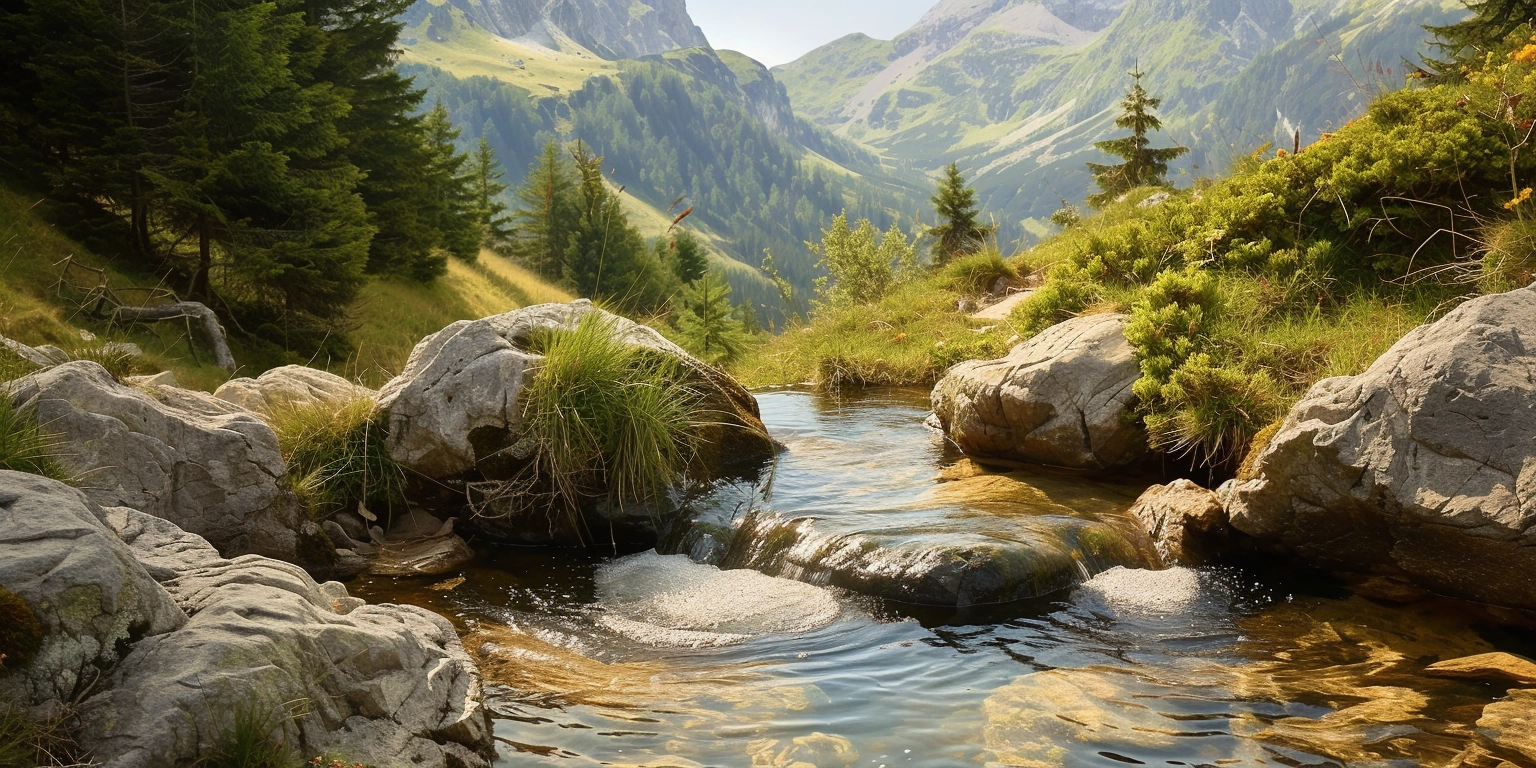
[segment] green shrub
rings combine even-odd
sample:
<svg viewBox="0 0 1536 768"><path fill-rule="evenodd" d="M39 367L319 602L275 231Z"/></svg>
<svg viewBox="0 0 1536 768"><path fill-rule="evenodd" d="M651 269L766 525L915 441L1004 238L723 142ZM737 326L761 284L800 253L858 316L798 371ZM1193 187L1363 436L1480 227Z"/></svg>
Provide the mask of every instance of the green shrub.
<svg viewBox="0 0 1536 768"><path fill-rule="evenodd" d="M1135 386L1135 392L1144 404L1155 406L1160 396L1160 389L1169 382L1174 372L1192 356L1206 347L1220 305L1216 279L1209 272L1191 267L1183 271L1165 271L1146 289L1133 309L1125 333L1127 339L1137 351L1143 375Z"/></svg>
<svg viewBox="0 0 1536 768"><path fill-rule="evenodd" d="M18 408L8 396L0 392L0 469L34 474L65 482L74 481L60 462L66 442L46 432L45 425L39 425L32 408Z"/></svg>
<svg viewBox="0 0 1536 768"><path fill-rule="evenodd" d="M827 270L828 276L817 281L818 293L826 302L833 304L866 304L878 301L900 283L912 278L917 272L917 252L906 235L895 224L883 235L867 220L859 220L854 227L850 227L846 215L839 214L824 233L821 243L812 245L812 251L821 258L817 265Z"/></svg>
<svg viewBox="0 0 1536 768"><path fill-rule="evenodd" d="M685 382L685 373L673 359L618 341L609 322L594 314L586 316L575 330L541 334L532 344L543 356L522 394L524 445L531 451L533 479L550 488L555 499L575 518L587 503L605 497L613 505L659 499L682 482L697 450L697 433L709 417L701 408L701 395Z"/></svg>
<svg viewBox="0 0 1536 768"><path fill-rule="evenodd" d="M272 415L271 422L278 436L280 449L288 466L287 481L313 516L322 519L362 503L376 509L391 509L404 504L405 475L386 449L383 418L374 401L368 398L360 398L340 404L323 403L278 408Z"/></svg>
<svg viewBox="0 0 1536 768"><path fill-rule="evenodd" d="M1066 270L1058 269L1046 284L1018 306L1011 315L1011 322L1024 337L1031 337L1048 328L1076 317L1101 300L1102 294L1100 287L1070 268Z"/></svg>
<svg viewBox="0 0 1536 768"><path fill-rule="evenodd" d="M951 290L964 294L973 295L988 292L999 278L1013 281L1019 277L1017 271L1007 263L995 248L975 253L957 257L942 268L940 272L943 283Z"/></svg>
<svg viewBox="0 0 1536 768"><path fill-rule="evenodd" d="M1158 401L1145 416L1149 437L1155 446L1179 455L1192 455L1203 465L1215 468L1232 468L1243 459L1254 438L1284 410L1277 386L1266 372L1253 372L1217 365L1207 354L1195 354L1176 370L1158 392Z"/></svg>

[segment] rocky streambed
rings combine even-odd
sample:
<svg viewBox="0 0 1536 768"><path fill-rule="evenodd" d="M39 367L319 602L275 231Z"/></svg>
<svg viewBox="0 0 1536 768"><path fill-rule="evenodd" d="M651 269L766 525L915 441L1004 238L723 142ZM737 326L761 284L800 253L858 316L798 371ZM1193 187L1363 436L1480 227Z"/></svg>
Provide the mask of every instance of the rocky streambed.
<svg viewBox="0 0 1536 768"><path fill-rule="evenodd" d="M613 321L617 339L668 357L718 414L695 470L706 482L662 508L593 509L583 527L615 532L602 552L569 547L582 532L475 501L477 489L516 479L521 392L540 359L529 338L596 312L588 303L543 306L448 328L419 345L404 373L378 394L308 369L281 369L206 396L156 381L119 382L91 362L53 365L4 387L6 394L68 440L80 491L24 474L0 473L0 583L10 616L32 620L0 672L0 695L42 717L65 714L105 766L193 765L231 724L263 706L272 733L309 755L330 751L379 766L581 765L850 767L856 765L1533 765L1536 684L1529 627L1536 414L1536 289L1475 300L1412 335L1363 375L1319 383L1239 479L1212 491L1186 481L1157 486L1126 395L1135 371L1117 317L1079 318L1021 345L1003 360L961 365L933 392L873 391L843 399L793 391L751 394L642 326ZM339 403L361 397L379 403L392 456L411 473L414 510L386 530L350 513L316 521L301 510L267 419L283 403Z"/></svg>

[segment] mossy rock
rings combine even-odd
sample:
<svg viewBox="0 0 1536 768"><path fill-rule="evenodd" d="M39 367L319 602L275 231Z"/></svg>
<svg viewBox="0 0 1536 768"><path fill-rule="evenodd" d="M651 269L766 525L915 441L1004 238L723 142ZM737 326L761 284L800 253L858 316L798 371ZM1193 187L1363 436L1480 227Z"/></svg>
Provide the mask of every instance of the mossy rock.
<svg viewBox="0 0 1536 768"><path fill-rule="evenodd" d="M23 667L31 661L41 646L44 634L44 630L32 608L19 596L0 586L0 674L8 673Z"/></svg>

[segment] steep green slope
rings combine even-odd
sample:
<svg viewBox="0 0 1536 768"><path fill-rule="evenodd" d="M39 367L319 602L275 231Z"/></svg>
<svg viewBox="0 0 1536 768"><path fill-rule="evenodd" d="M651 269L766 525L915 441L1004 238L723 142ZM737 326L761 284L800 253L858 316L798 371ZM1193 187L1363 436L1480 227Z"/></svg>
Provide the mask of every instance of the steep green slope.
<svg viewBox="0 0 1536 768"><path fill-rule="evenodd" d="M673 214L692 207L686 226L700 233L730 277L739 297L780 314L778 293L757 270L765 250L774 252L782 274L805 293L819 274L803 243L818 237L822 226L840 211L887 226L899 212L916 210L919 196L872 153L796 117L784 90L765 67L740 54L692 47L636 60L607 61L565 39L558 49L500 38L474 25L460 9L444 6L431 13L455 19L453 27L429 19L406 31L413 44L401 66L463 127L465 143L487 138L508 171L506 181L516 184L547 141L583 142L605 159L613 185L623 189L627 207L652 235L670 225Z"/></svg>
<svg viewBox="0 0 1536 768"><path fill-rule="evenodd" d="M845 38L775 71L795 102L818 121L891 157L931 171L955 159L974 174L985 204L1005 217L1005 230L1015 235L1034 227L1065 199L1081 202L1092 182L1082 164L1101 158L1091 143L1116 134L1111 121L1129 69L1138 65L1148 72L1146 87L1164 100L1165 138L1194 148L1182 171L1217 169L1266 142L1288 145L1296 129L1306 144L1354 117L1372 97L1404 83L1403 61L1425 50L1423 25L1445 23L1464 11L1455 0L1139 0L1097 3L1098 19L1074 19L1069 5L1006 0L995 3L942 3L917 28L887 45ZM1099 32L1092 28L1106 16L1114 19ZM868 67L884 61L885 69L870 75Z"/></svg>
<svg viewBox="0 0 1536 768"><path fill-rule="evenodd" d="M21 186L0 178L0 331L1 335L32 345L51 344L83 355L109 341L130 342L144 349L141 372L172 371L182 386L211 391L228 378L201 344L187 344L188 326L172 322L123 328L110 325L76 306L77 294L57 286L64 258L103 271L113 289L129 299L141 289L162 286L154 275L144 273L125 260L105 257L64 234L43 215L49 205L40 195L24 193ZM242 376L254 376L271 367L293 363L320 366L377 387L402 368L412 348L425 337L459 320L478 318L537 303L570 301L573 296L494 254L484 253L476 265L450 259L447 273L430 284L401 279L375 279L366 284L347 312L352 355L342 359L307 359L286 355L271 345L248 337L232 326L230 342Z"/></svg>

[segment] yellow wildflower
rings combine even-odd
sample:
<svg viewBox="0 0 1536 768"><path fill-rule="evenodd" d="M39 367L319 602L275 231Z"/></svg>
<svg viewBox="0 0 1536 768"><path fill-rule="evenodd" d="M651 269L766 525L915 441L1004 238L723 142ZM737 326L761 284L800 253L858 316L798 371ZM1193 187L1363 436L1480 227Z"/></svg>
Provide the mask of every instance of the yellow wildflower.
<svg viewBox="0 0 1536 768"><path fill-rule="evenodd" d="M1512 210L1530 199L1533 193L1532 188L1524 188L1512 199L1502 206L1507 210Z"/></svg>

